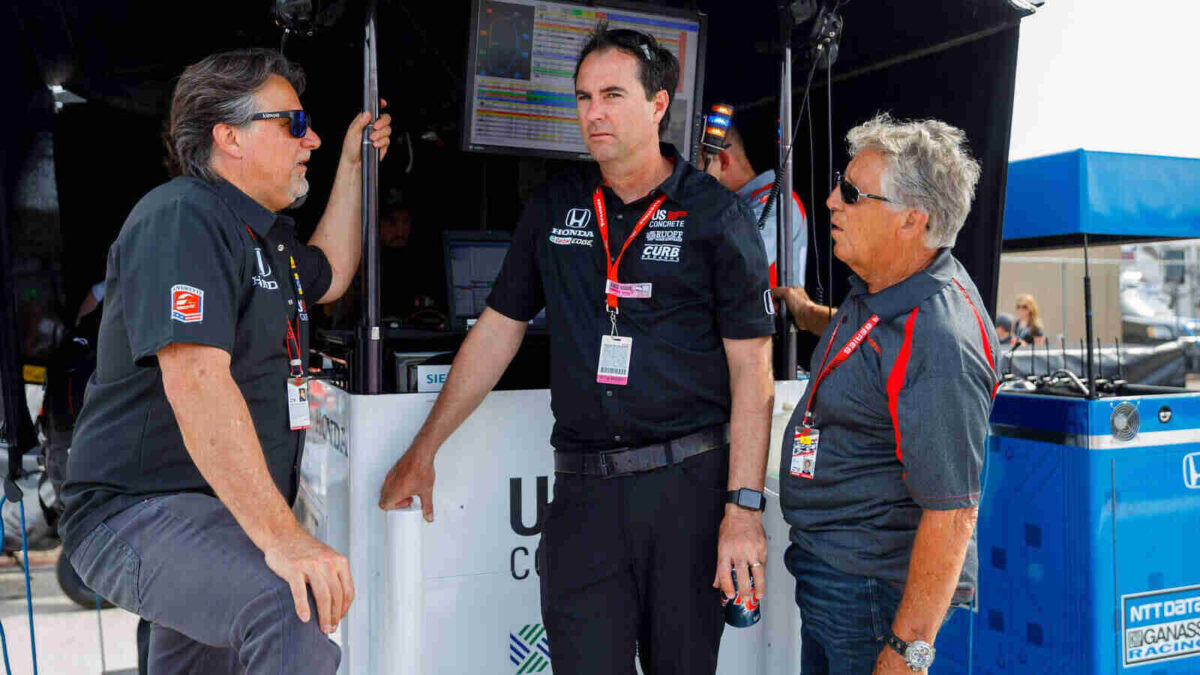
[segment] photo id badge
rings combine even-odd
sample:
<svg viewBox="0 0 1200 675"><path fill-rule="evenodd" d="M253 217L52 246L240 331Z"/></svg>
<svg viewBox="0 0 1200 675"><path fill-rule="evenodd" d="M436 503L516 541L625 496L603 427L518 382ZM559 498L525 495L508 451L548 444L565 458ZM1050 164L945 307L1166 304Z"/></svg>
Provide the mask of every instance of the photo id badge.
<svg viewBox="0 0 1200 675"><path fill-rule="evenodd" d="M290 426L291 430L300 430L307 429L310 425L310 418L308 398L308 384L306 378L299 378L287 377L287 394Z"/></svg>
<svg viewBox="0 0 1200 675"><path fill-rule="evenodd" d="M597 376L597 382L605 384L624 386L628 383L629 368L633 338L607 335L602 337Z"/></svg>
<svg viewBox="0 0 1200 675"><path fill-rule="evenodd" d="M815 471L820 435L817 429L798 425L795 431L793 451L790 467L790 475L797 478L813 479Z"/></svg>

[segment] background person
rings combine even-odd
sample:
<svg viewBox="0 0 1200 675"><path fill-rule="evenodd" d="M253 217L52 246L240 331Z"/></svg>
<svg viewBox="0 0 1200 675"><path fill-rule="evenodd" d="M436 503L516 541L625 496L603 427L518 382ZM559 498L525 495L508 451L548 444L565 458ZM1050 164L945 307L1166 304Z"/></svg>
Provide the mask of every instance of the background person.
<svg viewBox="0 0 1200 675"><path fill-rule="evenodd" d="M726 148L714 156L702 147L701 152L702 166L724 186L738 195L750 208L757 224L766 208L775 179L775 171L770 169L760 174L756 172L749 159L743 138L735 126L731 124L728 128L726 138ZM793 278L800 286L804 286L807 255L808 231L806 213L799 197L793 192L791 203L793 216L792 249ZM767 214L763 228L758 231L763 239L769 263L770 284L773 288L779 285L776 260L779 225L776 218L777 205L773 204ZM783 199L781 194L776 203Z"/></svg>
<svg viewBox="0 0 1200 675"><path fill-rule="evenodd" d="M1017 315L1017 320L1013 328L1013 333L1019 341L1025 344L1032 344L1040 346L1046 344L1046 339L1044 335L1044 328L1037 303L1033 296L1029 294L1022 294L1017 296L1015 308Z"/></svg>
<svg viewBox="0 0 1200 675"><path fill-rule="evenodd" d="M1016 345L1016 338L1012 331L1014 322L1012 315L1002 312L997 314L995 321L995 327L1000 347L1008 349Z"/></svg>
<svg viewBox="0 0 1200 675"><path fill-rule="evenodd" d="M650 36L630 30L609 30L602 22L583 47L575 72L579 126L594 163L563 174L536 190L527 203L486 310L468 334L432 411L407 451L387 475L379 498L382 509L403 508L419 495L427 521L433 518L434 457L441 445L480 403L514 356L529 322L544 306L550 338L556 478L540 544L541 604L555 673L634 673L635 647L645 673L714 673L724 621L718 586L732 599L734 567L745 594L752 569L757 597L763 597L766 545L761 508L773 389L770 366L773 320L762 300L768 289L766 255L747 207L659 140L679 77L677 60ZM633 339L628 352L612 339Z"/></svg>
<svg viewBox="0 0 1200 675"><path fill-rule="evenodd" d="M801 612L802 674L926 672L937 633L952 606L968 603L973 594L977 568L974 533L988 418L998 381L994 368L997 338L972 280L950 251L967 216L980 173L960 130L939 121L898 122L883 114L849 131L847 138L852 159L828 199L835 255L853 270L850 292L817 344L810 383L785 432L781 468L781 507L791 530L785 561L796 580L796 600ZM800 294L789 294L799 326L822 325L831 313ZM813 465L806 473L800 462L815 445Z"/></svg>
<svg viewBox="0 0 1200 675"><path fill-rule="evenodd" d="M277 213L307 195L306 162L322 143L302 111L303 72L275 51L252 49L214 54L185 69L174 91L169 130L170 148L184 175L152 190L136 204L109 252L97 364L76 426L64 490L63 553L91 589L150 623L148 666L150 673L335 673L341 655L329 638L354 598L353 584L346 559L306 533L291 512L308 414L302 391L310 303L334 301L349 284L360 259L362 136L371 114L359 113L347 130L329 203L308 246L296 240L293 220ZM370 140L386 153L391 118L385 114L371 127Z"/></svg>

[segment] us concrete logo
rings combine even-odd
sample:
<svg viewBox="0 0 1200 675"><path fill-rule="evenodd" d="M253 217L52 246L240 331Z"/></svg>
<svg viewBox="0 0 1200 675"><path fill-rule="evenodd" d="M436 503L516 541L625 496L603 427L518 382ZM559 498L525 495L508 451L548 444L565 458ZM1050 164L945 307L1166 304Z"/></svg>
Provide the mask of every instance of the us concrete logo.
<svg viewBox="0 0 1200 675"><path fill-rule="evenodd" d="M549 646L544 626L540 624L529 624L524 626L518 631L510 634L510 662L518 668L515 672L519 675L527 673L540 673L546 671L550 665Z"/></svg>

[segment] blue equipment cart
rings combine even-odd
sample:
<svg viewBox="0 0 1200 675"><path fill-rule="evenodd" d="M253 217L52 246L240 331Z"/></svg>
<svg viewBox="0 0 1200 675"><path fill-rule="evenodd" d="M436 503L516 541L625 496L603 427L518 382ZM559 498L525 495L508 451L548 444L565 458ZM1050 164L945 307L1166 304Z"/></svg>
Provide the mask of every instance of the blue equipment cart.
<svg viewBox="0 0 1200 675"><path fill-rule="evenodd" d="M993 405L978 529L979 588L973 611L959 611L939 634L936 673L1142 673L1149 675L1200 673L1200 393L1107 381L1093 373L1090 353L1083 381L1062 371L1005 384ZM1009 172L1004 230L1005 250L1027 250L1084 244L1088 351L1092 351L1090 282L1086 265L1088 244L1200 236L1200 160L1077 151L1011 163Z"/></svg>
<svg viewBox="0 0 1200 675"><path fill-rule="evenodd" d="M940 633L937 673L1145 673L1149 675L1200 673L1200 393L1087 399L1001 392L994 403L985 477L986 483L979 524L979 591L974 612L959 611Z"/></svg>

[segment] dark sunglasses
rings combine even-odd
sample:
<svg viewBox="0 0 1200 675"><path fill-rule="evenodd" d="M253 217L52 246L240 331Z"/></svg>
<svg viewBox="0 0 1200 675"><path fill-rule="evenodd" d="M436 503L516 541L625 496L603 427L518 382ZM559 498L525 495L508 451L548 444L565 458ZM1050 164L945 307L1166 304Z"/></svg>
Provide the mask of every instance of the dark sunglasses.
<svg viewBox="0 0 1200 675"><path fill-rule="evenodd" d="M640 50L644 55L648 61L654 61L654 46L652 38L643 33L629 29L616 29L608 31L608 35L616 42L624 46Z"/></svg>
<svg viewBox="0 0 1200 675"><path fill-rule="evenodd" d="M281 119L286 118L290 120L290 125L289 129L292 136L296 138L304 138L311 123L311 117L303 110L289 110L285 111L262 112L254 114L250 120Z"/></svg>
<svg viewBox="0 0 1200 675"><path fill-rule="evenodd" d="M855 204L859 201L860 197L864 197L890 203L894 203L893 201L885 197L864 192L861 191L847 179L843 176L841 172L835 172L835 182L839 187L843 202L849 205Z"/></svg>

